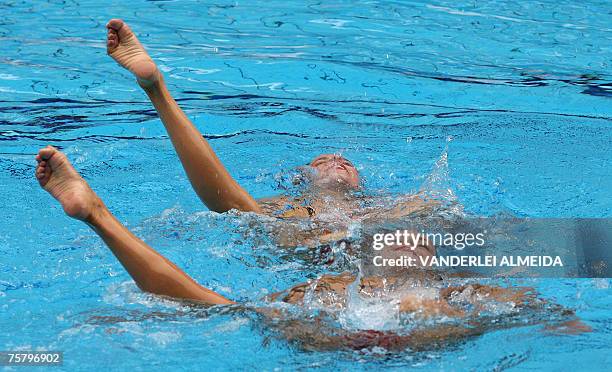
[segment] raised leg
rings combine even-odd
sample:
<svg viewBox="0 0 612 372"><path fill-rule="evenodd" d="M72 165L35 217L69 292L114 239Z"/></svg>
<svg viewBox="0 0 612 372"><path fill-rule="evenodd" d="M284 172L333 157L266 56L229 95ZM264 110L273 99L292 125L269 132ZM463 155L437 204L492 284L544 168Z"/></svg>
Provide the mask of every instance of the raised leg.
<svg viewBox="0 0 612 372"><path fill-rule="evenodd" d="M168 133L191 183L195 191L208 208L214 211L223 212L233 209L248 211L261 212L259 205L229 174L208 143L178 105L169 92L158 69L127 24L120 20L114 19L108 22L107 50L109 55L122 66L134 74L139 84L146 92L157 111Z"/></svg>
<svg viewBox="0 0 612 372"><path fill-rule="evenodd" d="M231 304L231 301L216 293L201 286L175 265L134 235L113 216L100 199L72 166L66 156L53 147L49 146L40 150L36 158L38 164L36 170L36 177L41 187L59 201L67 215L87 223L104 241L141 289L151 293L181 299L192 300L212 304Z"/></svg>

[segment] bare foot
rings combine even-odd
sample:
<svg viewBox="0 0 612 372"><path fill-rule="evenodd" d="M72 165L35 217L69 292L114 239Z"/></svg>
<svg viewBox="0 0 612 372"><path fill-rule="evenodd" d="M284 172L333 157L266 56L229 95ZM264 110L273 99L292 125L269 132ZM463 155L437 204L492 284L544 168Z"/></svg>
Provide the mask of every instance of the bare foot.
<svg viewBox="0 0 612 372"><path fill-rule="evenodd" d="M40 150L36 158L38 164L36 170L36 177L42 188L48 192L56 199L60 202L66 214L69 216L83 221L88 220L94 210L102 205L101 201L88 185L73 167L65 155L54 147L48 146Z"/></svg>
<svg viewBox="0 0 612 372"><path fill-rule="evenodd" d="M119 19L111 19L106 26L108 30L107 37L107 52L115 61L135 75L140 85L144 88L151 86L159 79L158 70L155 64L128 25Z"/></svg>

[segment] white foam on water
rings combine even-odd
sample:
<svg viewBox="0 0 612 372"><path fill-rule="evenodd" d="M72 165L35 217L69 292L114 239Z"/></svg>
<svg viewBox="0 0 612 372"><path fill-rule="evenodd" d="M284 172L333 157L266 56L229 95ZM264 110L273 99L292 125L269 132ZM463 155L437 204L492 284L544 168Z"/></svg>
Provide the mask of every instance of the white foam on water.
<svg viewBox="0 0 612 372"><path fill-rule="evenodd" d="M609 289L610 287L610 282L608 278L594 278L592 281L594 287L598 289Z"/></svg>
<svg viewBox="0 0 612 372"><path fill-rule="evenodd" d="M355 280L347 289L347 298L346 307L340 314L338 319L344 328L351 329L384 330L396 329L400 326L399 299L392 297L365 297L360 294L358 286L359 280Z"/></svg>
<svg viewBox="0 0 612 372"><path fill-rule="evenodd" d="M248 324L249 320L246 318L236 318L214 327L214 331L206 333L209 334L215 334L233 332L237 331L242 327Z"/></svg>
<svg viewBox="0 0 612 372"><path fill-rule="evenodd" d="M149 339L153 340L158 346L162 346L164 347L170 344L174 343L180 339L181 339L182 335L180 332L174 331L168 331L166 332L160 331L158 332L154 332L148 334Z"/></svg>
<svg viewBox="0 0 612 372"><path fill-rule="evenodd" d="M396 329L400 326L399 319L399 301L391 299L372 298L366 299L360 296L355 296L347 304L346 310L342 312L339 320L343 327L349 329L386 330Z"/></svg>
<svg viewBox="0 0 612 372"><path fill-rule="evenodd" d="M102 300L106 303L110 305L122 306L134 304L142 305L148 308L163 306L165 306L171 309L180 309L185 307L178 302L160 297L147 293L143 292L137 288L136 284L132 281L127 281L120 283L114 283L108 286L107 291L102 295Z"/></svg>

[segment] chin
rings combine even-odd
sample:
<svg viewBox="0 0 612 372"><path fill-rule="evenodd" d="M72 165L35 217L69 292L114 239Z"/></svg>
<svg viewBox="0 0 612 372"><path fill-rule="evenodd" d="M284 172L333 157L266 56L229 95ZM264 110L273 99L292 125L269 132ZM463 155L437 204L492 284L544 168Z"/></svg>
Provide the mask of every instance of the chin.
<svg viewBox="0 0 612 372"><path fill-rule="evenodd" d="M316 179L315 184L318 186L322 188L332 189L341 188L352 188L352 186L343 179L335 177L329 177L325 178Z"/></svg>
<svg viewBox="0 0 612 372"><path fill-rule="evenodd" d="M324 176L318 175L320 176L316 178L314 183L318 186L322 188L331 189L358 189L358 186L354 184L349 176L344 172L329 172Z"/></svg>
<svg viewBox="0 0 612 372"><path fill-rule="evenodd" d="M356 190L358 188L353 185L343 181L333 180L326 183L320 184L319 187L329 190L334 191L338 191L347 192L352 190Z"/></svg>

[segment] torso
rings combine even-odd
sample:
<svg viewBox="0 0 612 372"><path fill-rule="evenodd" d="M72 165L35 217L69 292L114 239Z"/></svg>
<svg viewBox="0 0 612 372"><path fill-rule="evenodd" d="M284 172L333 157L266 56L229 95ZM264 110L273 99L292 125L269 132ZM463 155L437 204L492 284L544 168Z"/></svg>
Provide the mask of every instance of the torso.
<svg viewBox="0 0 612 372"><path fill-rule="evenodd" d="M494 287L477 284L472 284L457 286L442 286L443 282L439 274L431 271L421 271L407 280L407 278L392 277L388 278L374 277L360 278L356 288L359 296L366 297L378 297L391 296L398 301L398 311L416 314L422 317L443 316L458 318L475 315L467 312L464 305L468 304L472 305L472 311L476 313L486 308L488 300L500 303L507 303L520 307L536 307L542 305L531 288L525 287L509 288ZM273 294L270 299L276 301L281 301L296 305L302 305L307 293L321 304L331 309L341 309L346 307L349 288L356 280L355 274L343 273L339 275L325 275L315 280L295 286L285 291ZM430 281L429 285L411 285L415 280ZM462 298L462 302L454 300L458 297Z"/></svg>
<svg viewBox="0 0 612 372"><path fill-rule="evenodd" d="M427 200L418 194L398 197L394 199L382 197L343 198L334 198L330 197L314 198L305 197L293 198L283 196L258 200L263 212L267 215L281 219L274 233L278 245L282 247L292 247L301 246L314 247L338 241L347 238L351 225L357 223L379 224L383 222L426 213L431 213L432 209L438 205L435 201Z"/></svg>

